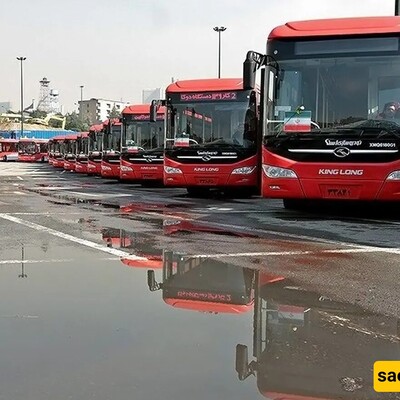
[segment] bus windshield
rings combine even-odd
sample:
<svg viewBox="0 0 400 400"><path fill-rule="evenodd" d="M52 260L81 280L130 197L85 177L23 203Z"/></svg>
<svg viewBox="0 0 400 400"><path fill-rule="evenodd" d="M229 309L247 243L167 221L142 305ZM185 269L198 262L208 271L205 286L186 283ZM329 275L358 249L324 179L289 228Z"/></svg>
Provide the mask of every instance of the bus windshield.
<svg viewBox="0 0 400 400"><path fill-rule="evenodd" d="M19 142L18 145L18 150L20 153L29 154L34 154L38 152L39 150L39 146L34 142Z"/></svg>
<svg viewBox="0 0 400 400"><path fill-rule="evenodd" d="M140 150L149 150L163 147L164 140L163 121L149 122L151 121L133 121L126 124L125 135L123 143L123 148L128 149L134 147Z"/></svg>
<svg viewBox="0 0 400 400"><path fill-rule="evenodd" d="M201 300L205 301L210 298L204 294L220 294L219 300L228 303L246 304L249 300L253 286L254 270L238 267L213 260L207 260L207 262L201 261L197 266L190 268L186 268L184 272L178 269L175 274L170 276L168 282L164 284L164 297L175 297L186 298L190 300Z"/></svg>
<svg viewBox="0 0 400 400"><path fill-rule="evenodd" d="M194 100L182 101L175 95L171 95L171 104L168 110L168 116L166 146L170 148L186 141L188 146L217 147L231 146L246 148L250 148L255 147L256 139L256 130L255 93L247 92L231 92L232 100L226 101L227 100L207 101L201 102ZM182 93L179 97L185 97Z"/></svg>
<svg viewBox="0 0 400 400"><path fill-rule="evenodd" d="M270 41L269 48L276 56L280 69L276 87L274 91L269 86L268 96L274 103L269 112L266 129L267 134L273 134L284 131L284 121L288 122L288 114L300 109L307 111L311 118L309 130L359 126L400 128L400 65L399 44L397 38L365 38L357 39L318 40L299 42L288 42Z"/></svg>

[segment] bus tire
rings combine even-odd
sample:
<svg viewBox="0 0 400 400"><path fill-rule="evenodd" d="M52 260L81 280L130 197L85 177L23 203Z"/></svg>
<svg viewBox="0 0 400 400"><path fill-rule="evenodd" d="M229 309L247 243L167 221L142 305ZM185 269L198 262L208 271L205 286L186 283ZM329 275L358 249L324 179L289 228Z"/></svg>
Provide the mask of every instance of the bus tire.
<svg viewBox="0 0 400 400"><path fill-rule="evenodd" d="M209 193L209 188L199 187L188 187L186 188L189 196L194 197L204 197L208 195Z"/></svg>
<svg viewBox="0 0 400 400"><path fill-rule="evenodd" d="M285 209L294 210L299 210L305 207L306 202L302 199L283 199L283 204Z"/></svg>

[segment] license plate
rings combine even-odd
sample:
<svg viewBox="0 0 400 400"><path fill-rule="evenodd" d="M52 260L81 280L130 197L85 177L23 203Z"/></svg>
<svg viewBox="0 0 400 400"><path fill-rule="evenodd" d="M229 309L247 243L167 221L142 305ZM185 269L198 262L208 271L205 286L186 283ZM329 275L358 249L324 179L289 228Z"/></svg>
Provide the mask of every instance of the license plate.
<svg viewBox="0 0 400 400"><path fill-rule="evenodd" d="M215 185L217 184L217 180L214 178L197 178L196 180L197 184L202 185Z"/></svg>
<svg viewBox="0 0 400 400"><path fill-rule="evenodd" d="M356 186L324 186L322 191L323 193L323 198L338 199L357 199L359 196L359 188Z"/></svg>
<svg viewBox="0 0 400 400"><path fill-rule="evenodd" d="M151 174L142 174L142 178L145 179L155 179L155 175Z"/></svg>

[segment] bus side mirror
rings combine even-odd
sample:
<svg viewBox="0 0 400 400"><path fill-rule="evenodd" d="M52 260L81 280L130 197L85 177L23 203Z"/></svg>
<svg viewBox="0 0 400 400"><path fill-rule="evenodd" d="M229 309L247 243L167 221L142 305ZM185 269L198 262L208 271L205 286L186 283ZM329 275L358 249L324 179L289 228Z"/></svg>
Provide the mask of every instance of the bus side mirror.
<svg viewBox="0 0 400 400"><path fill-rule="evenodd" d="M239 380L243 380L247 378L248 364L248 350L247 346L239 344L236 347L236 363L235 368L238 375Z"/></svg>
<svg viewBox="0 0 400 400"><path fill-rule="evenodd" d="M148 270L147 273L147 283L150 291L156 291L160 289L161 287L161 285L157 283L156 279L155 278L155 271L153 270Z"/></svg>
<svg viewBox="0 0 400 400"><path fill-rule="evenodd" d="M150 107L150 122L156 122L157 117L158 101L156 100L152 100Z"/></svg>
<svg viewBox="0 0 400 400"><path fill-rule="evenodd" d="M246 90L251 90L255 88L256 73L257 65L257 64L253 56L253 52L249 51L243 64L243 89Z"/></svg>
<svg viewBox="0 0 400 400"><path fill-rule="evenodd" d="M248 350L247 346L240 344L239 343L236 347L235 369L238 374L238 379L242 381L251 375L255 374L256 366L253 360L249 365L248 358Z"/></svg>

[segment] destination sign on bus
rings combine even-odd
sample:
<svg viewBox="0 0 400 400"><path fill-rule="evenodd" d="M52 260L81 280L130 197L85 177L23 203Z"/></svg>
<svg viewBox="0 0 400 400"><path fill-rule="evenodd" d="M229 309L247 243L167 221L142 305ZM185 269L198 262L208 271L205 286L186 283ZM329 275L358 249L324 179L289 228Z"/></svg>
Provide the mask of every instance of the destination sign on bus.
<svg viewBox="0 0 400 400"><path fill-rule="evenodd" d="M135 115L131 115L131 119L135 121L150 121L150 114L137 114ZM157 116L157 120L162 120L164 119L164 115L162 114L158 114Z"/></svg>
<svg viewBox="0 0 400 400"><path fill-rule="evenodd" d="M237 92L198 92L194 93L180 93L180 100L189 102L198 101L228 101L237 100Z"/></svg>

